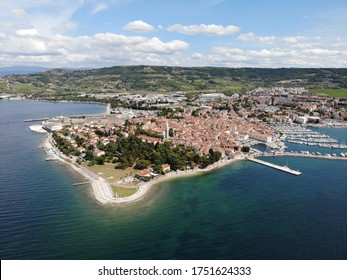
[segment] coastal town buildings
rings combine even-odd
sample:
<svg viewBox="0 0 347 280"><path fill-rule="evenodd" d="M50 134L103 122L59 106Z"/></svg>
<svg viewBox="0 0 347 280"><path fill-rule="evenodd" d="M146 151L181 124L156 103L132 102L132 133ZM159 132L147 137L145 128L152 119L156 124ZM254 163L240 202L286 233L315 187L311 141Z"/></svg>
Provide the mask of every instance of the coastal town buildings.
<svg viewBox="0 0 347 280"><path fill-rule="evenodd" d="M181 114L179 118L167 118L163 116L154 117L142 117L129 119L127 124L112 124L108 121L103 123L101 118L99 123L90 123L76 124L68 127L63 133L60 131L56 134L61 137L77 150L81 151L82 146L90 146L94 147L93 156L99 157L105 154L101 147L115 141L120 133L124 137L128 137L129 133L135 133L139 126L146 134L137 135L138 138L145 142L156 144L158 143L169 142L173 145L182 145L193 148L199 155L208 155L211 149L220 152L223 157L238 157L242 144L249 139L251 139L268 144L271 143L274 135L274 130L255 119L246 119L238 116L232 111L203 109L199 111L199 116L192 116L190 109ZM75 142L77 137L80 139L78 144Z"/></svg>
<svg viewBox="0 0 347 280"><path fill-rule="evenodd" d="M234 94L230 97L220 93L199 94L191 100L189 105L185 102L186 98L184 92L179 92L168 94L157 94L153 93L131 95L121 94L114 96L132 104L143 105L164 105L162 109L158 107L154 110L137 110L122 108L108 108L108 112L113 113L100 116L58 117L52 119L43 126L50 131L54 131L74 149L83 156L87 147L93 148L93 157L101 157L105 154L104 147L122 137L126 138L133 134L144 142L156 144L162 144L167 142L174 146L182 145L193 149L201 156L208 156L211 150L220 153L222 158L238 158L242 156L241 146L250 146L256 143L262 143L269 146L275 146L280 137L276 131L267 124L275 122L281 123L294 122L301 124L311 123L315 124L326 121L327 119L342 120L346 118L346 108L342 106L347 100L312 95L304 87L275 87L271 88L256 88L244 94ZM167 166L162 169L167 170Z"/></svg>

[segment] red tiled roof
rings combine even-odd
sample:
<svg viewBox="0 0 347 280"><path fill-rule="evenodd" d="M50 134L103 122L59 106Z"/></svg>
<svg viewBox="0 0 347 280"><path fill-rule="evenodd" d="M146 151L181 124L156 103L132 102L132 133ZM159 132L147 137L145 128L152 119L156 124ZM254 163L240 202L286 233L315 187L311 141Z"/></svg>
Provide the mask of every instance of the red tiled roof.
<svg viewBox="0 0 347 280"><path fill-rule="evenodd" d="M138 173L137 174L141 176L147 176L151 174L149 173L153 172L149 169L145 169L138 171Z"/></svg>
<svg viewBox="0 0 347 280"><path fill-rule="evenodd" d="M160 138L150 137L146 135L140 135L137 137L143 140L147 140L146 141L154 143L159 142L161 142L161 139Z"/></svg>

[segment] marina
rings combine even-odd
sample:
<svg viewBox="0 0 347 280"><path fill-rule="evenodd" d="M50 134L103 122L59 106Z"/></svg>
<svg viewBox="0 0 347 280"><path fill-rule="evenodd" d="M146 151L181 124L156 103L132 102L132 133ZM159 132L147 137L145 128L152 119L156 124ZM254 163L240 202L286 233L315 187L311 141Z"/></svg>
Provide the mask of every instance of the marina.
<svg viewBox="0 0 347 280"><path fill-rule="evenodd" d="M292 174L297 176L302 174L302 172L290 169L288 166L281 166L271 163L261 160L254 158L247 158L247 160L260 164L276 169L282 171Z"/></svg>
<svg viewBox="0 0 347 280"><path fill-rule="evenodd" d="M273 123L272 127L277 131L283 134L287 142L296 144L312 146L317 146L322 148L341 149L347 149L347 145L343 143L338 143L338 141L330 136L312 130L306 127L298 125L292 124L278 124L274 125Z"/></svg>

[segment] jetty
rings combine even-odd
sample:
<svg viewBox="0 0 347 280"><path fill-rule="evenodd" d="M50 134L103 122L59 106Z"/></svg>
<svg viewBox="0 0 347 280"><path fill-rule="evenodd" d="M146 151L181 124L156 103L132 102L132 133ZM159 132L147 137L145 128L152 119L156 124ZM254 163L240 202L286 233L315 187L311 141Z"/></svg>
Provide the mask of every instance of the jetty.
<svg viewBox="0 0 347 280"><path fill-rule="evenodd" d="M276 169L282 171L292 174L297 176L302 174L303 173L295 170L293 170L286 166L281 166L271 163L261 160L254 158L247 158L247 160L260 164Z"/></svg>
<svg viewBox="0 0 347 280"><path fill-rule="evenodd" d="M75 183L71 185L75 186L78 186L88 184L91 182L87 181L85 182Z"/></svg>
<svg viewBox="0 0 347 280"><path fill-rule="evenodd" d="M27 119L23 121L25 122L30 122L45 121L50 119L48 118L39 118L35 119Z"/></svg>

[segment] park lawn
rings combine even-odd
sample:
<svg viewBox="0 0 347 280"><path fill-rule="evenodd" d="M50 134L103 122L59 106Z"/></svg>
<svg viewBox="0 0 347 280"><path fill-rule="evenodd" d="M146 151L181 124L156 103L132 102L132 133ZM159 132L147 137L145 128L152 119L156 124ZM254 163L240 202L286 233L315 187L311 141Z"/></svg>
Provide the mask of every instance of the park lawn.
<svg viewBox="0 0 347 280"><path fill-rule="evenodd" d="M121 198L122 197L127 197L132 195L137 192L139 188L138 187L132 188L126 188L115 186L111 186L115 197Z"/></svg>
<svg viewBox="0 0 347 280"><path fill-rule="evenodd" d="M332 97L339 98L343 98L343 97L347 98L347 89L309 89L309 91L317 94L320 95Z"/></svg>
<svg viewBox="0 0 347 280"><path fill-rule="evenodd" d="M88 166L88 162L83 162L82 165L98 174L103 178L107 180L112 179L112 181L115 180L119 180L124 178L132 174L136 174L137 171L130 167L124 170L119 169L115 169L115 164L109 163L105 163L104 165L100 165ZM109 178L112 177L114 178Z"/></svg>

